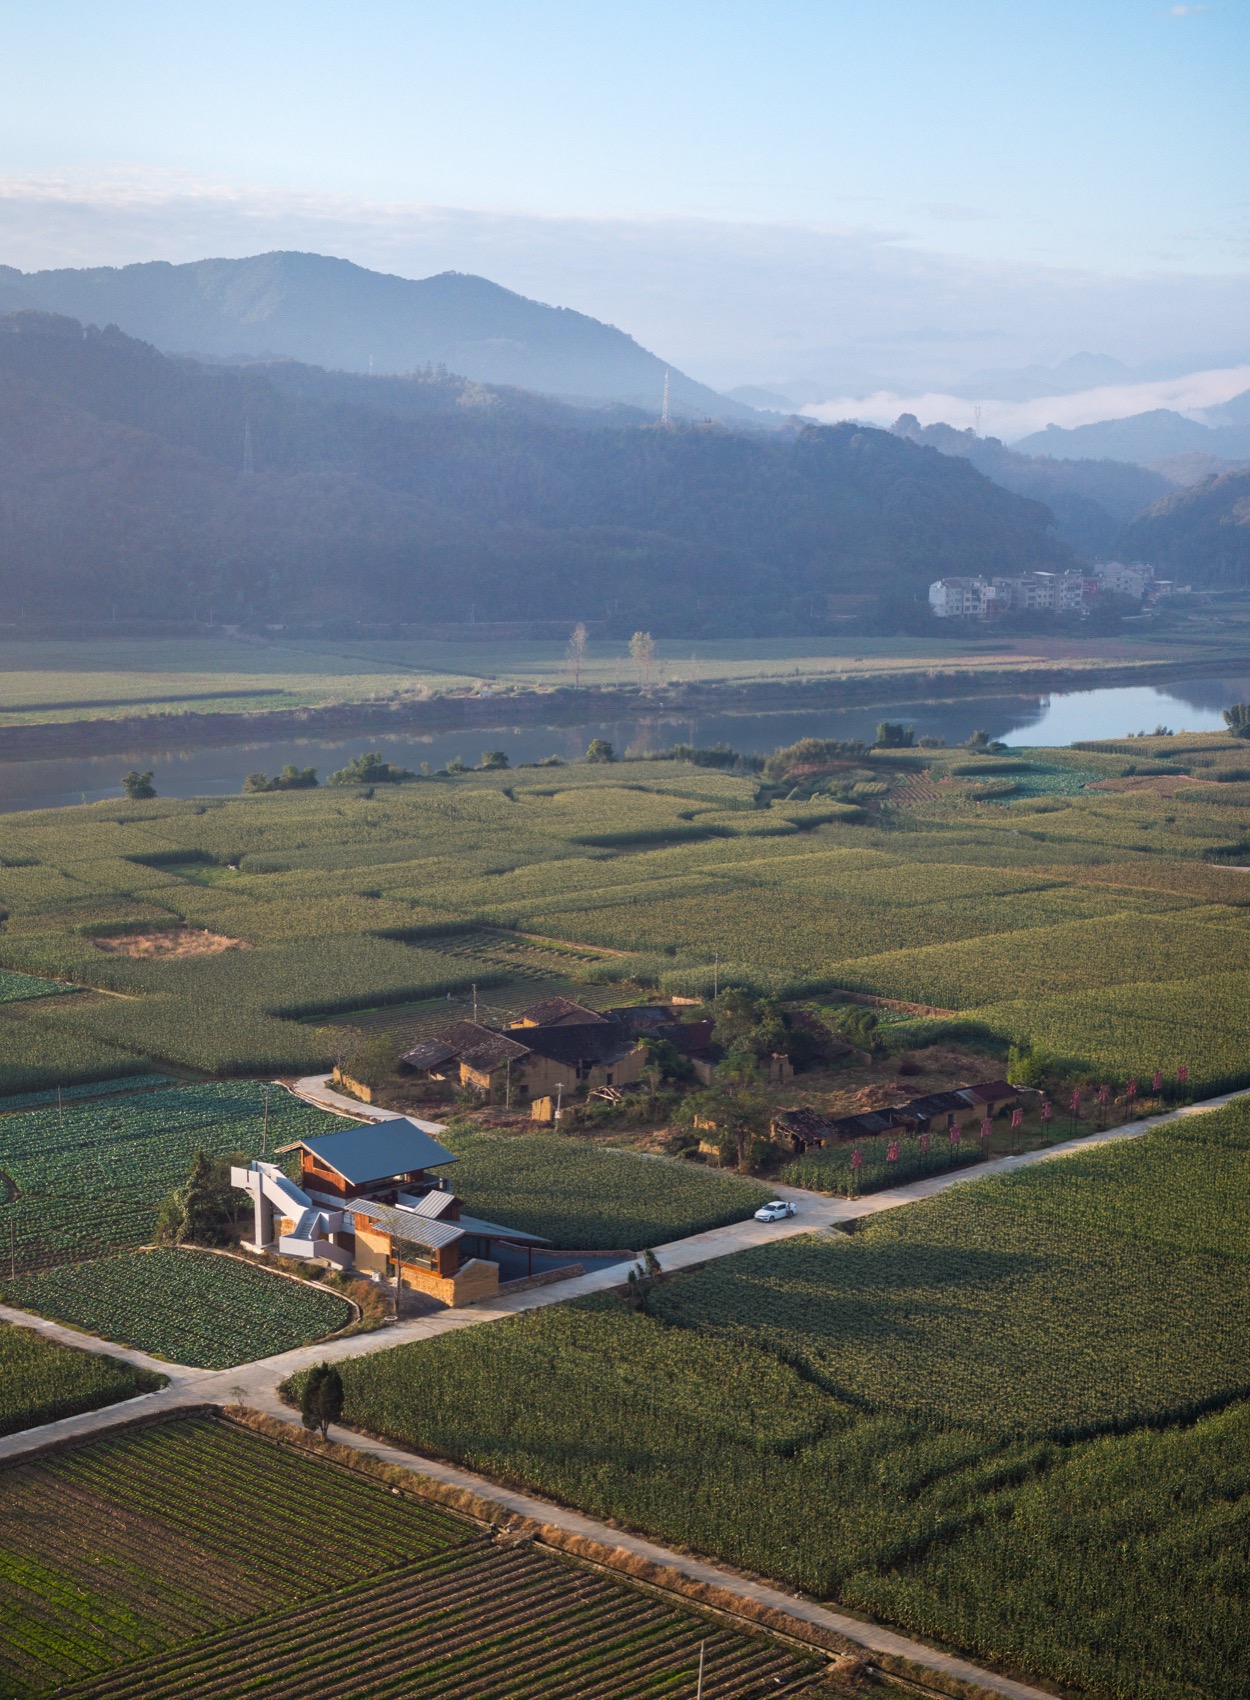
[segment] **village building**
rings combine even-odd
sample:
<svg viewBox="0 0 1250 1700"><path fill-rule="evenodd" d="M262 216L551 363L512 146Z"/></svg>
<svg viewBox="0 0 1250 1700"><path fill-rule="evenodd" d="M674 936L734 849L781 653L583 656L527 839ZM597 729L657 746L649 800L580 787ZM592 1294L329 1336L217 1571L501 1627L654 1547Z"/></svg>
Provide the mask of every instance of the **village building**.
<svg viewBox="0 0 1250 1700"><path fill-rule="evenodd" d="M543 1101L606 1089L619 1089L642 1080L649 1053L628 1026L573 1004L570 999L556 998L535 1006L505 1030L470 1021L458 1022L433 1039L417 1045L400 1057L400 1066L405 1072L478 1090L487 1104L520 1105L528 1101L547 1120Z"/></svg>
<svg viewBox="0 0 1250 1700"><path fill-rule="evenodd" d="M771 1136L776 1143L787 1145L796 1153L892 1133L907 1134L960 1131L1020 1101L1020 1090L1001 1079L929 1094L899 1104L843 1116L832 1116L807 1106L782 1111L771 1119Z"/></svg>

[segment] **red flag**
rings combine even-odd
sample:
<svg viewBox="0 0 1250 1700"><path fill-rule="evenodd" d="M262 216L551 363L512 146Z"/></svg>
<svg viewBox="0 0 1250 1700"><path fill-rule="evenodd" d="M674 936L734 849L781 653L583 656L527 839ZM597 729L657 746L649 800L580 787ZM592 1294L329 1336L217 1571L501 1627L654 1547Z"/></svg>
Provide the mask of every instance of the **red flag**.
<svg viewBox="0 0 1250 1700"><path fill-rule="evenodd" d="M1041 1107L1041 1118L1044 1122L1048 1122L1053 1118L1054 1110L1053 1102L1049 1100L1045 1100Z"/></svg>
<svg viewBox="0 0 1250 1700"><path fill-rule="evenodd" d="M958 1126L952 1125L949 1130L949 1140L951 1145L958 1145L961 1141L961 1133Z"/></svg>
<svg viewBox="0 0 1250 1700"><path fill-rule="evenodd" d="M1098 1088L1097 1098L1099 1103L1104 1105L1108 1103L1111 1096L1110 1089L1107 1085L1103 1085Z"/></svg>
<svg viewBox="0 0 1250 1700"><path fill-rule="evenodd" d="M1152 1090L1156 1093L1161 1092L1163 1085L1163 1076L1161 1072L1155 1071L1152 1081Z"/></svg>
<svg viewBox="0 0 1250 1700"><path fill-rule="evenodd" d="M1012 1111L1011 1125L1014 1130L1022 1126L1024 1118L1023 1108L1017 1107Z"/></svg>
<svg viewBox="0 0 1250 1700"><path fill-rule="evenodd" d="M1136 1097L1138 1089L1138 1083L1136 1079L1131 1077L1126 1086L1126 1096L1130 1101Z"/></svg>
<svg viewBox="0 0 1250 1700"><path fill-rule="evenodd" d="M857 1171L862 1168L863 1160L862 1152L857 1149L852 1152L850 1161L852 1169Z"/></svg>
<svg viewBox="0 0 1250 1700"><path fill-rule="evenodd" d="M1073 1089L1070 1101L1070 1110L1075 1117L1079 1112L1081 1107L1080 1088Z"/></svg>
<svg viewBox="0 0 1250 1700"><path fill-rule="evenodd" d="M922 1154L926 1153L930 1150L931 1140L931 1134L927 1131L920 1134L919 1144L919 1148Z"/></svg>
<svg viewBox="0 0 1250 1700"><path fill-rule="evenodd" d="M1178 1082L1183 1083L1187 1082L1189 1075L1189 1071L1187 1065L1180 1065L1176 1070Z"/></svg>
<svg viewBox="0 0 1250 1700"><path fill-rule="evenodd" d="M984 1140L988 1141L991 1137L992 1131L992 1124L991 1120L988 1116L982 1120L980 1127L980 1137Z"/></svg>
<svg viewBox="0 0 1250 1700"><path fill-rule="evenodd" d="M889 1142L887 1149L886 1159L889 1164L897 1161L899 1157L899 1142L896 1140Z"/></svg>

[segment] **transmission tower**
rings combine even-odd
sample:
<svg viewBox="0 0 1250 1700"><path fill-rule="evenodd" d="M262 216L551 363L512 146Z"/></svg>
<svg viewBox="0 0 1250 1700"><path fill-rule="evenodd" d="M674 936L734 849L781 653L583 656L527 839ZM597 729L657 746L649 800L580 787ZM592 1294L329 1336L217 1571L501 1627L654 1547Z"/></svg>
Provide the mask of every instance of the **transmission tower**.
<svg viewBox="0 0 1250 1700"><path fill-rule="evenodd" d="M250 418L246 418L243 451L243 474L248 475L254 474L254 464L252 438Z"/></svg>
<svg viewBox="0 0 1250 1700"><path fill-rule="evenodd" d="M666 429L671 429L672 424L670 410L670 372L665 370L661 419L661 426Z"/></svg>

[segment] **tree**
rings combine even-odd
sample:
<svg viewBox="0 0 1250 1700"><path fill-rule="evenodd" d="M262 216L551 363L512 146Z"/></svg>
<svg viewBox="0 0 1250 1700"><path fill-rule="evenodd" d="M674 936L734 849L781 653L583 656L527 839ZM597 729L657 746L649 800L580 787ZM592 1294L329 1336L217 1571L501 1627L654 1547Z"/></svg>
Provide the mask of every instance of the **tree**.
<svg viewBox="0 0 1250 1700"><path fill-rule="evenodd" d="M245 777L243 788L244 794L252 794L311 788L319 786L315 767L301 768L287 763L276 777L271 778L263 771L252 772Z"/></svg>
<svg viewBox="0 0 1250 1700"><path fill-rule="evenodd" d="M509 768L509 758L505 751L498 750L490 750L482 753L480 766L481 770L500 770Z"/></svg>
<svg viewBox="0 0 1250 1700"><path fill-rule="evenodd" d="M878 748L904 748L914 745L915 730L914 726L905 726L901 723L882 721L877 727L875 743Z"/></svg>
<svg viewBox="0 0 1250 1700"><path fill-rule="evenodd" d="M1223 710L1223 718L1232 735L1239 738L1250 738L1250 704L1240 703Z"/></svg>
<svg viewBox="0 0 1250 1700"><path fill-rule="evenodd" d="M301 1394L301 1416L304 1427L310 1431L319 1430L323 1440L327 1439L330 1424L340 1419L344 1404L344 1391L340 1373L335 1367L324 1362L308 1372Z"/></svg>
<svg viewBox="0 0 1250 1700"><path fill-rule="evenodd" d="M153 783L154 774L152 770L141 772L130 770L123 778L121 782L128 800L144 800L157 797L157 793Z"/></svg>
<svg viewBox="0 0 1250 1700"><path fill-rule="evenodd" d="M629 647L631 658L638 673L640 686L645 689L651 684L654 672L656 657L656 644L650 632L636 631L631 638Z"/></svg>
<svg viewBox="0 0 1250 1700"><path fill-rule="evenodd" d="M572 667L574 688L580 688L582 670L585 660L588 638L588 633L584 622L579 621L574 627L569 640L567 654Z"/></svg>
<svg viewBox="0 0 1250 1700"><path fill-rule="evenodd" d="M967 740L967 748L972 751L980 753L987 751L990 744L989 735L983 730L977 729L972 732Z"/></svg>
<svg viewBox="0 0 1250 1700"><path fill-rule="evenodd" d="M752 1079L753 1071L746 1068L733 1070L726 1061L721 1067L717 1085L686 1098L681 1108L681 1119L705 1135L710 1133L722 1164L734 1162L743 1173L749 1172L754 1161L763 1154L769 1117L769 1102Z"/></svg>
<svg viewBox="0 0 1250 1700"><path fill-rule="evenodd" d="M594 738L587 748L585 759L588 763L610 763L616 760L613 746L610 742L601 738Z"/></svg>
<svg viewBox="0 0 1250 1700"><path fill-rule="evenodd" d="M230 1178L231 1165L247 1163L247 1158L240 1154L211 1159L202 1150L196 1154L185 1181L171 1193L161 1206L155 1237L164 1243L218 1245L227 1243L244 1201L244 1196L233 1188Z"/></svg>
<svg viewBox="0 0 1250 1700"><path fill-rule="evenodd" d="M328 783L335 785L394 783L415 778L415 774L411 771L385 762L379 752L366 752L355 758L342 769L330 775Z"/></svg>

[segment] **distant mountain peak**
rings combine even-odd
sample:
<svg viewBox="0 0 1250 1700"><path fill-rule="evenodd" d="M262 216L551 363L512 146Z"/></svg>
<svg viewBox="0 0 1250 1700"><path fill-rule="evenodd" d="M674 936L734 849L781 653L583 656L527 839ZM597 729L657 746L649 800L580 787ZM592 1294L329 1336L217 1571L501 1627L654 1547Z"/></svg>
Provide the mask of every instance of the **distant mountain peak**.
<svg viewBox="0 0 1250 1700"><path fill-rule="evenodd" d="M574 401L618 402L660 412L667 371L672 409L680 416L765 425L763 417L686 376L620 330L576 310L540 303L479 275L448 270L417 281L368 269L341 257L291 250L276 250L242 259L210 258L183 264L153 261L126 266L24 273L0 267L0 312L34 307L97 324L111 323L164 351L216 358L279 355L326 368L352 372L401 373L439 364L480 382L517 387Z"/></svg>

